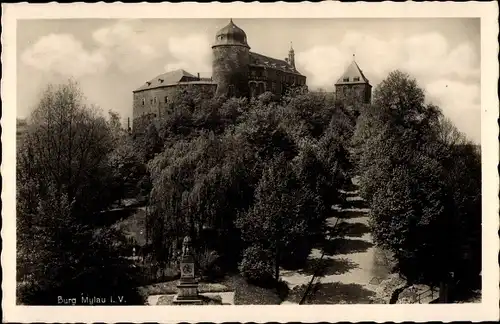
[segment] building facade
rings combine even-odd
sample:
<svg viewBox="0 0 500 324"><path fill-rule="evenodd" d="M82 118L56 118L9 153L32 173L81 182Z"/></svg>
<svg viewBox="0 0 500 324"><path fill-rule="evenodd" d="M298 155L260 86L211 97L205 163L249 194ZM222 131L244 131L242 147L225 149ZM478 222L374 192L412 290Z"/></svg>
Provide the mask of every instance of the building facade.
<svg viewBox="0 0 500 324"><path fill-rule="evenodd" d="M183 70L176 70L161 74L148 81L133 92L133 123L134 133L144 126L167 112L169 101L174 96L189 88L196 88L210 96L245 97L249 98L256 97L268 91L278 96L282 95L289 89L295 87L302 87L307 89L306 77L297 70L295 64L295 52L291 45L287 57L283 59L278 59L250 51L246 33L242 29L235 25L231 19L228 25L217 32L212 47L212 78L201 78ZM335 84L334 100L353 107L357 103L369 104L371 100L372 86L354 60Z"/></svg>
<svg viewBox="0 0 500 324"><path fill-rule="evenodd" d="M289 88L295 86L306 86L306 77L299 72L295 66L295 53L292 47L289 49L288 57L282 60L253 52L250 51L250 46L248 45L246 33L231 20L229 24L220 30L216 35L215 42L212 47L213 51L213 61L212 65L213 75L213 79L217 84L217 95L224 95L230 97L234 96L239 97L256 97L265 92L269 91L276 95L281 95Z"/></svg>
<svg viewBox="0 0 500 324"><path fill-rule="evenodd" d="M235 25L231 18L230 23L216 33L215 41L212 47L213 56L212 63L212 78L201 78L183 70L172 71L158 75L133 91L133 123L134 131L152 119L160 116L167 111L169 98L189 87L198 89L216 96L237 97L256 97L265 92L269 91L276 95L283 95L289 87L300 86L306 86L306 77L295 68L295 54L293 48L289 49L288 57L282 60L256 53L250 51L246 34L242 29Z"/></svg>
<svg viewBox="0 0 500 324"><path fill-rule="evenodd" d="M135 124L137 118L148 116L159 117L166 112L169 101L177 94L190 87L194 87L214 95L217 84L213 82L210 78L201 78L193 75L183 70L175 70L157 76L144 84L133 92L133 120Z"/></svg>

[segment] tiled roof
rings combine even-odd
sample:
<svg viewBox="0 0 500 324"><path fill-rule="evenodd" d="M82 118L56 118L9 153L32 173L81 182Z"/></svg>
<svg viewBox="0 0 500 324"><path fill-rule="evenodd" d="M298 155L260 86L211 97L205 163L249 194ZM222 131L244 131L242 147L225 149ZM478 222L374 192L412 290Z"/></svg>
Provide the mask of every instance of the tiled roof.
<svg viewBox="0 0 500 324"><path fill-rule="evenodd" d="M336 84L336 85L347 84L369 84L369 80L365 77L362 71L359 67L355 61L353 61L347 68L344 73L338 80ZM356 77L356 82L355 80Z"/></svg>
<svg viewBox="0 0 500 324"><path fill-rule="evenodd" d="M184 70L180 69L178 70L170 71L159 75L152 79L148 81L140 87L133 92L135 92L143 90L156 88L169 85L175 84L185 80L183 80L184 77L197 79L197 77Z"/></svg>
<svg viewBox="0 0 500 324"><path fill-rule="evenodd" d="M284 60L275 59L258 53L250 52L250 64L253 65L266 66L264 67L279 70L284 72L297 74L302 75L297 69Z"/></svg>

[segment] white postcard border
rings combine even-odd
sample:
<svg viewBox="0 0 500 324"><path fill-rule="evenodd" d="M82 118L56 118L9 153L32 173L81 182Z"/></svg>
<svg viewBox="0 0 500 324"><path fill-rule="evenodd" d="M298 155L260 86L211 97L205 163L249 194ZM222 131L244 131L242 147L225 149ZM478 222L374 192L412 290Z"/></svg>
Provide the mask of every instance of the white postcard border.
<svg viewBox="0 0 500 324"><path fill-rule="evenodd" d="M2 232L3 248L1 257L3 274L2 290L3 294L2 306L4 321L27 322L115 322L119 321L136 322L208 322L239 321L243 322L294 321L310 322L361 321L387 322L415 321L498 320L499 306L498 230L499 226L498 190L499 186L497 169L499 153L498 146L498 106L497 87L499 66L498 61L497 25L498 3L475 2L457 3L453 2L405 3L344 3L329 1L322 3L298 3L246 4L239 2L228 4L213 3L207 4L188 3L182 4L84 4L2 4L2 113L2 152L3 156L1 170L3 184L2 195ZM308 305L254 306L196 306L186 307L164 306L71 306L65 307L15 306L15 223L16 67L16 21L21 19L96 18L218 18L222 17L247 18L412 18L481 17L481 133L483 180L483 296L481 304L387 305L350 305L312 306Z"/></svg>

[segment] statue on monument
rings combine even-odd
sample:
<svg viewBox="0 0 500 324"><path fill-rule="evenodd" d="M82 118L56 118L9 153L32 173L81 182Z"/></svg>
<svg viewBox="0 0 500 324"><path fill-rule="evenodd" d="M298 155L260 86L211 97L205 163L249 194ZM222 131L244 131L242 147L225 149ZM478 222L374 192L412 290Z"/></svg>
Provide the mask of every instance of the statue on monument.
<svg viewBox="0 0 500 324"><path fill-rule="evenodd" d="M199 299L198 290L198 282L195 277L195 264L193 254L192 256L191 240L189 236L186 236L183 241L182 252L180 267L181 275L180 282L178 286L178 293L174 299L174 304L200 304L201 300Z"/></svg>
<svg viewBox="0 0 500 324"><path fill-rule="evenodd" d="M191 255L191 239L189 236L185 236L183 240L182 249L182 257L189 256Z"/></svg>

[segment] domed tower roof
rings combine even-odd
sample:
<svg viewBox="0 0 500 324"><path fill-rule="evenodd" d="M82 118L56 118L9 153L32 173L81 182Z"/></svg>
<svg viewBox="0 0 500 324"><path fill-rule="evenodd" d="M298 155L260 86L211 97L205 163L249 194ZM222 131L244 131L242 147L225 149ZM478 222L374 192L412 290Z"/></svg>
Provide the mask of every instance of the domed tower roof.
<svg viewBox="0 0 500 324"><path fill-rule="evenodd" d="M247 41L246 33L242 29L235 25L231 19L228 25L223 28L217 32L215 42L213 47L223 45L235 45L244 46L250 48Z"/></svg>

